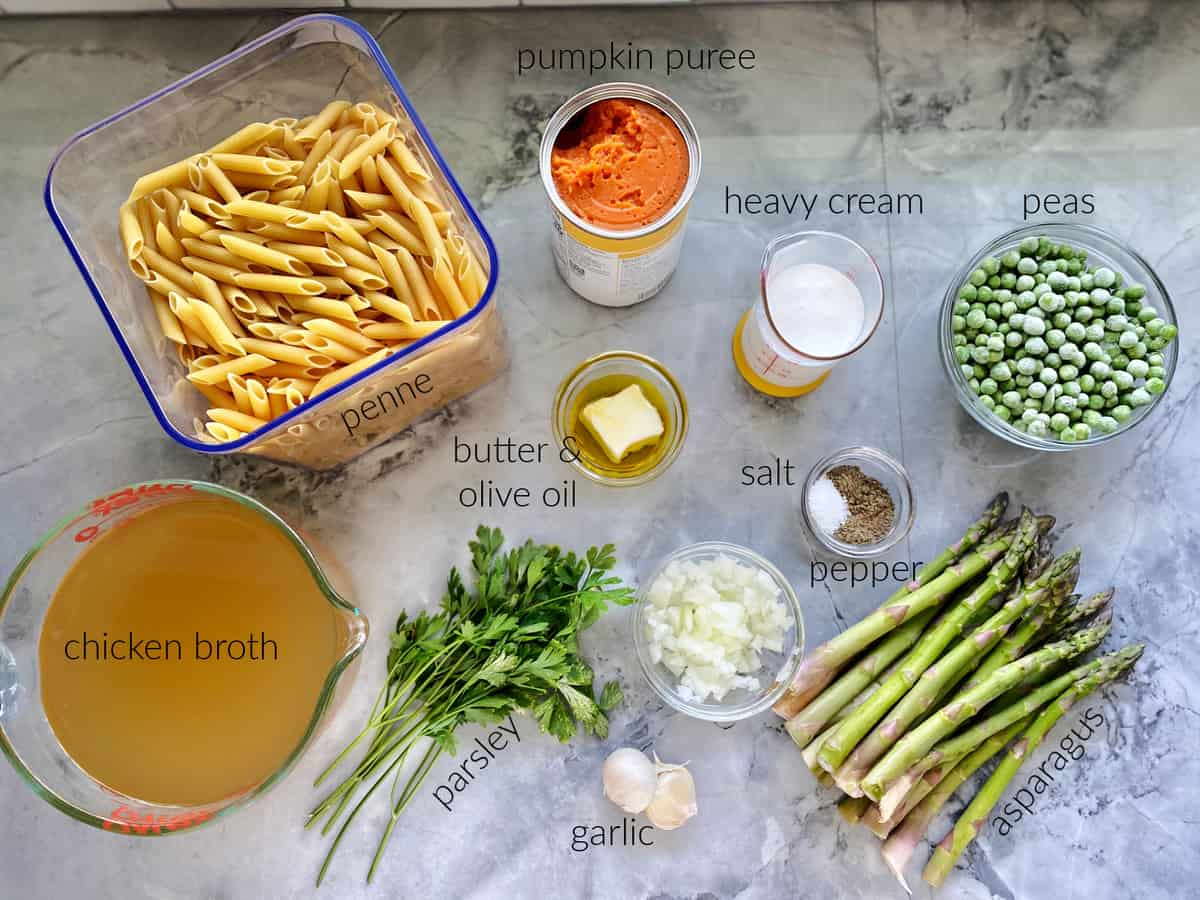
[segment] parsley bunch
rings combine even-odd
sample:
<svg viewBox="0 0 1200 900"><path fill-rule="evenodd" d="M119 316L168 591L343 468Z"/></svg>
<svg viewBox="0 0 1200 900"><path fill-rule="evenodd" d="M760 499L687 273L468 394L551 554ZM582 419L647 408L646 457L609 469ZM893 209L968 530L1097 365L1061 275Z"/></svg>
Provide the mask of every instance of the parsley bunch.
<svg viewBox="0 0 1200 900"><path fill-rule="evenodd" d="M371 794L390 778L392 815L379 844L367 877L370 882L396 823L442 752L455 753L454 731L466 722L493 725L517 710L529 711L544 730L566 743L579 728L602 739L609 733L606 713L623 699L619 683L610 681L596 697L593 671L579 655L578 635L595 622L611 603L630 605L635 593L609 573L615 563L614 546L591 547L584 556L529 541L504 553L502 531L480 526L470 544L476 589L469 591L457 569L452 567L438 613L401 614L391 637L387 678L364 729L316 780L319 786L358 745L367 744L357 768L310 813L306 828L324 818L323 835L342 822L318 876L319 885L345 832ZM401 785L404 763L417 746L423 747L415 769ZM360 786L370 785L343 819Z"/></svg>

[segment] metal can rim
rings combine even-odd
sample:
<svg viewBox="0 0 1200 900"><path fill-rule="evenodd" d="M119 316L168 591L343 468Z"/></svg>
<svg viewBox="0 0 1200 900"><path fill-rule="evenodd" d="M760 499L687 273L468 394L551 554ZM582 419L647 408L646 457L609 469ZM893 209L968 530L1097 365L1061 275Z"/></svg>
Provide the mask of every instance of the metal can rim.
<svg viewBox="0 0 1200 900"><path fill-rule="evenodd" d="M555 211L586 233L599 237L618 240L639 238L653 233L668 225L686 211L698 184L701 166L701 152L698 133L684 110L669 96L656 88L633 82L610 82L592 86L570 97L552 114L544 129L539 152L539 168L543 186ZM680 130L687 148L689 161L688 179L680 198L667 212L653 222L636 229L620 230L602 228L583 219L570 210L559 194L554 183L550 162L555 141L565 124L577 113L596 102L608 99L627 99L645 102L667 115Z"/></svg>

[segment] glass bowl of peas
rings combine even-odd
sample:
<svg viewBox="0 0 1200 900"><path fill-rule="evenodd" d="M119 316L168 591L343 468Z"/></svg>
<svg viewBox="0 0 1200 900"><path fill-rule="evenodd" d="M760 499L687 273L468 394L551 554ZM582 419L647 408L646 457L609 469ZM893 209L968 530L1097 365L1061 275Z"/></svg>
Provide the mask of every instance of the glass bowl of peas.
<svg viewBox="0 0 1200 900"><path fill-rule="evenodd" d="M987 430L1015 444L1035 450L1062 451L1103 443L1133 428L1155 408L1173 377L1177 361L1177 317L1168 292L1147 261L1115 236L1094 227L1067 223L1045 223L1016 229L991 241L957 273L947 289L938 322L940 350L945 370L965 411Z"/></svg>

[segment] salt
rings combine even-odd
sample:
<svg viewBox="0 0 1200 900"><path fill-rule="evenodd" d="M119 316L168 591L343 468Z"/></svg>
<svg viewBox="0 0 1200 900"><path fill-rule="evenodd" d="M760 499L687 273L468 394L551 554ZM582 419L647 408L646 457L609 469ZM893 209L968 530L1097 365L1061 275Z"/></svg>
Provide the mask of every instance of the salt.
<svg viewBox="0 0 1200 900"><path fill-rule="evenodd" d="M826 533L832 534L848 519L850 511L846 499L827 476L821 476L812 486L808 495L809 510L819 528Z"/></svg>

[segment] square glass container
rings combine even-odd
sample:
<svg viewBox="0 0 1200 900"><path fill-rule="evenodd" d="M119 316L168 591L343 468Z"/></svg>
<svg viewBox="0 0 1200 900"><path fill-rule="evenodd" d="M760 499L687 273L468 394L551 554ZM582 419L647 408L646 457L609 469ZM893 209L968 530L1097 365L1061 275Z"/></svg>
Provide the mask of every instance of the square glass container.
<svg viewBox="0 0 1200 900"><path fill-rule="evenodd" d="M494 298L499 266L494 244L436 148L375 39L358 24L340 16L320 14L294 20L74 136L58 151L49 168L44 199L48 210L162 428L176 441L200 453L252 453L321 470L335 466L380 443L421 417L493 380L508 364L503 331ZM223 443L195 436L209 402L184 379L184 368L160 330L142 284L129 270L118 233L118 210L138 177L210 147L248 123L311 114L338 98L372 102L396 116L408 145L433 175L433 184L473 252L487 268L488 283L477 305L458 319L240 439Z"/></svg>

